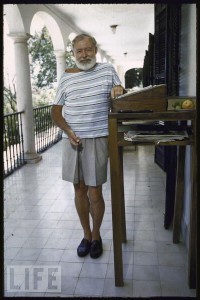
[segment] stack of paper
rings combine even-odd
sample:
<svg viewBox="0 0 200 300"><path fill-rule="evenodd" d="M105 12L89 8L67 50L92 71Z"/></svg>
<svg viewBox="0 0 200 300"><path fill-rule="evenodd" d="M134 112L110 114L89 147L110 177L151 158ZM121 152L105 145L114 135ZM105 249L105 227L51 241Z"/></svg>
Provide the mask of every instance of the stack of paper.
<svg viewBox="0 0 200 300"><path fill-rule="evenodd" d="M186 131L176 132L178 131L171 131L167 133L158 131L146 131L148 130L142 131L143 130L137 131L129 131L125 133L124 134L124 139L128 141L169 141L182 140L189 137Z"/></svg>

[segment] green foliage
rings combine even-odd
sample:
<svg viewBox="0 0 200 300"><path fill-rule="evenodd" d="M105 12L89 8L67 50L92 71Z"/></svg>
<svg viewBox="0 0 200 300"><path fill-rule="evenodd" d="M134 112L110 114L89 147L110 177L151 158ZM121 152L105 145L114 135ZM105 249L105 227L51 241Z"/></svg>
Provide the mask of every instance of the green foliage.
<svg viewBox="0 0 200 300"><path fill-rule="evenodd" d="M3 149L4 151L8 148L7 147L20 143L20 137L19 124L18 120L17 115L10 114L5 117L4 118L4 124L3 141Z"/></svg>
<svg viewBox="0 0 200 300"><path fill-rule="evenodd" d="M3 90L4 106L4 114L7 114L12 112L16 112L17 110L16 90L14 80L14 78L12 81L12 85L11 87L10 82L8 87L4 86Z"/></svg>
<svg viewBox="0 0 200 300"><path fill-rule="evenodd" d="M66 68L73 68L75 67L75 63L73 59L72 43L70 42L68 42L67 48L71 49L68 51L66 51Z"/></svg>
<svg viewBox="0 0 200 300"><path fill-rule="evenodd" d="M55 89L53 88L44 87L42 88L34 87L32 91L32 95L33 107L38 107L47 105L52 104L55 97Z"/></svg>
<svg viewBox="0 0 200 300"><path fill-rule="evenodd" d="M51 38L48 33L47 27L43 27L42 31L38 33L37 33L30 39L29 40L28 45L29 53L31 56L31 74L35 85L39 87L49 86L53 85L51 84L56 81L56 59L53 51L54 51L52 42Z"/></svg>
<svg viewBox="0 0 200 300"><path fill-rule="evenodd" d="M54 52L52 41L46 26L44 26L41 32L36 33L31 39L29 39L28 45L29 53L31 56L31 72L33 83L36 86L40 88L47 87L52 87L54 82L56 82L57 78L56 69L56 58ZM66 52L66 61L67 67L73 67L74 65L71 52Z"/></svg>

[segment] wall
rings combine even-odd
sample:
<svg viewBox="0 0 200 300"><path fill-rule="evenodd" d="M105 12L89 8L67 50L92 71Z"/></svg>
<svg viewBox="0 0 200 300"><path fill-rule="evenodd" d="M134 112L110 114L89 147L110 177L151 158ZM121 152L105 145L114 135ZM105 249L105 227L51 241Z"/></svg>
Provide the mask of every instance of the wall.
<svg viewBox="0 0 200 300"><path fill-rule="evenodd" d="M196 4L182 4L181 19L181 29L180 62L180 85L179 96L196 96ZM191 196L190 198L191 184L190 164L191 158L190 146L188 146L186 150L186 158L185 162L186 166L185 171L185 181L184 204L183 211L182 230L182 234L188 248L188 234L189 228L188 228L190 217L190 204Z"/></svg>

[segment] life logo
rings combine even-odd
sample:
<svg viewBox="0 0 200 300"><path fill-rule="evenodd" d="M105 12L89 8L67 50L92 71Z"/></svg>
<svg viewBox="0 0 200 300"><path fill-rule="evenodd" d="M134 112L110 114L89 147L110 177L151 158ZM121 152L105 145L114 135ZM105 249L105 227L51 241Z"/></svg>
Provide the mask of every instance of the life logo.
<svg viewBox="0 0 200 300"><path fill-rule="evenodd" d="M61 292L61 266L50 265L46 266L38 265L30 266L28 265L24 266L20 265L11 265L7 267L7 292L48 292L57 293Z"/></svg>

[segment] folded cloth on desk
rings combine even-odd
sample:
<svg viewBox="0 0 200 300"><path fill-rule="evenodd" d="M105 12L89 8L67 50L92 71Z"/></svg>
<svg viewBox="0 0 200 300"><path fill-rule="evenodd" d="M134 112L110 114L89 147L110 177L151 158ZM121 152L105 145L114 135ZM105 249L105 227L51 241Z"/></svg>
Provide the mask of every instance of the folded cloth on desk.
<svg viewBox="0 0 200 300"><path fill-rule="evenodd" d="M169 141L182 140L189 137L186 131L176 132L178 131L172 131L169 133L163 133L156 131L140 131L134 130L136 131L129 131L125 133L124 134L124 139L128 141L162 141L164 142Z"/></svg>

